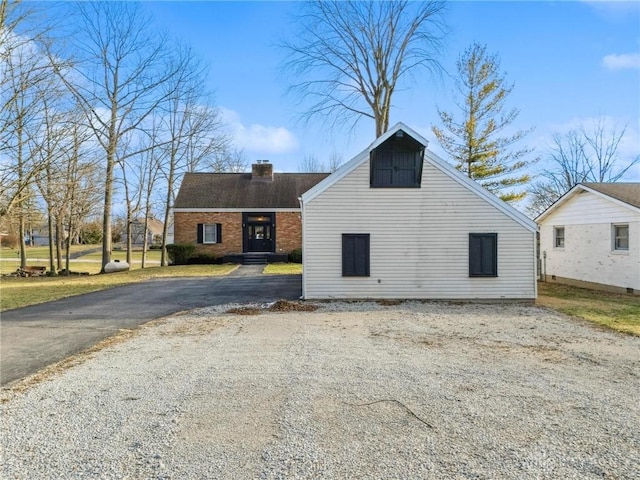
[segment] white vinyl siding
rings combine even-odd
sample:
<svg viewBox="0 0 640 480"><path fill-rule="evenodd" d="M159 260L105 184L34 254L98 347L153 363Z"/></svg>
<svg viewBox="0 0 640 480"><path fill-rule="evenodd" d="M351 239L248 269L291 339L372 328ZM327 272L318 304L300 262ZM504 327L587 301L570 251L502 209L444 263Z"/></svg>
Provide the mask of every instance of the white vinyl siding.
<svg viewBox="0 0 640 480"><path fill-rule="evenodd" d="M425 160L422 175L422 187L417 189L383 189L369 188L369 162L366 161L304 205L303 226L304 234L305 298L413 298L466 299L535 298L535 234ZM469 277L469 234L475 232L493 232L498 234L498 277ZM342 278L341 251L342 233L370 232L370 277Z"/></svg>
<svg viewBox="0 0 640 480"><path fill-rule="evenodd" d="M617 287L640 290L640 213L634 213L633 209L589 192L583 192L569 199L540 222L541 256L547 253L543 263L543 273L547 275ZM628 250L615 250L615 225L628 225ZM553 248L553 227L564 224L567 247L563 250Z"/></svg>

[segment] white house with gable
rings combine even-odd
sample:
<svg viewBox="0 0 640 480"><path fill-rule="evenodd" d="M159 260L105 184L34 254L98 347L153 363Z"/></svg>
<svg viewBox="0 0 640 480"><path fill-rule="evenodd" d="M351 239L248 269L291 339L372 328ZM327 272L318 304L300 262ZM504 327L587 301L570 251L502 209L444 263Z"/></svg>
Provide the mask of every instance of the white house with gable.
<svg viewBox="0 0 640 480"><path fill-rule="evenodd" d="M427 140L400 122L335 172L302 195L303 249L303 298L310 299L522 299L536 299L536 223L486 190L427 149Z"/></svg>
<svg viewBox="0 0 640 480"><path fill-rule="evenodd" d="M564 283L582 287L640 294L640 183L583 183L575 186L536 219L540 227L540 252L542 263L542 274L546 281Z"/></svg>

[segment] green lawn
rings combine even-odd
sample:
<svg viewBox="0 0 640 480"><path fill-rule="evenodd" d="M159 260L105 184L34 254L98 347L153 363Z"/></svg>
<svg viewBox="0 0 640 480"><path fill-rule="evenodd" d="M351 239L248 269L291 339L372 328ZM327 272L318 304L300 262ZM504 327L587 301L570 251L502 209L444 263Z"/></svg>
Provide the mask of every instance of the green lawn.
<svg viewBox="0 0 640 480"><path fill-rule="evenodd" d="M193 265L187 266L153 267L103 275L43 277L25 278L3 277L0 283L0 311L11 309L104 289L126 284L139 282L153 278L168 277L216 276L226 275L238 266L225 264L226 265Z"/></svg>
<svg viewBox="0 0 640 480"><path fill-rule="evenodd" d="M75 259L70 260L70 268L72 272L86 272L92 274L100 273L101 267L101 261L102 255L101 251L97 252L93 251L101 245L75 245L70 248L73 253L81 252L85 251L90 252ZM19 264L17 260L19 257L14 249L3 248L0 252L0 274L7 274L16 271ZM49 267L48 259L49 255L48 247L27 247L27 265L34 266L44 266ZM148 250L146 259L148 267L158 266L161 254L160 250ZM141 267L142 251L133 251L131 269L137 269ZM118 250L114 250L111 256L112 260L126 261L126 251ZM64 265L64 252L63 254L63 267Z"/></svg>
<svg viewBox="0 0 640 480"><path fill-rule="evenodd" d="M618 331L640 336L640 297L627 294L618 294L579 288L565 285L540 282L538 286L538 297L537 304L551 308L566 314L581 318Z"/></svg>
<svg viewBox="0 0 640 480"><path fill-rule="evenodd" d="M294 263L273 263L266 266L263 271L264 274L278 275L287 274L302 274L303 269L302 264Z"/></svg>

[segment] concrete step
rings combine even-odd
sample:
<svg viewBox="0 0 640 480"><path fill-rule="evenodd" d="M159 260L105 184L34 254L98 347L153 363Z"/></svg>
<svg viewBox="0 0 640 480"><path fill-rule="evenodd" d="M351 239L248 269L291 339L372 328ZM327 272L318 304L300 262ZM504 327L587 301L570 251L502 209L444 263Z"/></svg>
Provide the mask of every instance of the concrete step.
<svg viewBox="0 0 640 480"><path fill-rule="evenodd" d="M243 264L246 265L266 265L267 263L267 256L263 254L250 254L252 255L245 254L244 257Z"/></svg>

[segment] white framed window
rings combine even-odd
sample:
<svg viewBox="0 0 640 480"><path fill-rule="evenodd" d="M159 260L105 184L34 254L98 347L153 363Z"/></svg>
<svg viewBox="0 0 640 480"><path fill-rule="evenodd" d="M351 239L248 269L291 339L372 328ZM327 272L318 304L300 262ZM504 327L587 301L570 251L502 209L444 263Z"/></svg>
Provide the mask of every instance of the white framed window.
<svg viewBox="0 0 640 480"><path fill-rule="evenodd" d="M203 233L203 243L207 244L208 243L217 243L217 231L216 224L204 224Z"/></svg>
<svg viewBox="0 0 640 480"><path fill-rule="evenodd" d="M629 224L613 224L612 227L612 236L613 250L618 251L629 251Z"/></svg>
<svg viewBox="0 0 640 480"><path fill-rule="evenodd" d="M203 244L214 244L222 242L222 235L221 224L197 224L197 242Z"/></svg>
<svg viewBox="0 0 640 480"><path fill-rule="evenodd" d="M562 226L557 226L559 227L554 227L554 244L553 244L555 248L564 248L565 244L565 228Z"/></svg>

